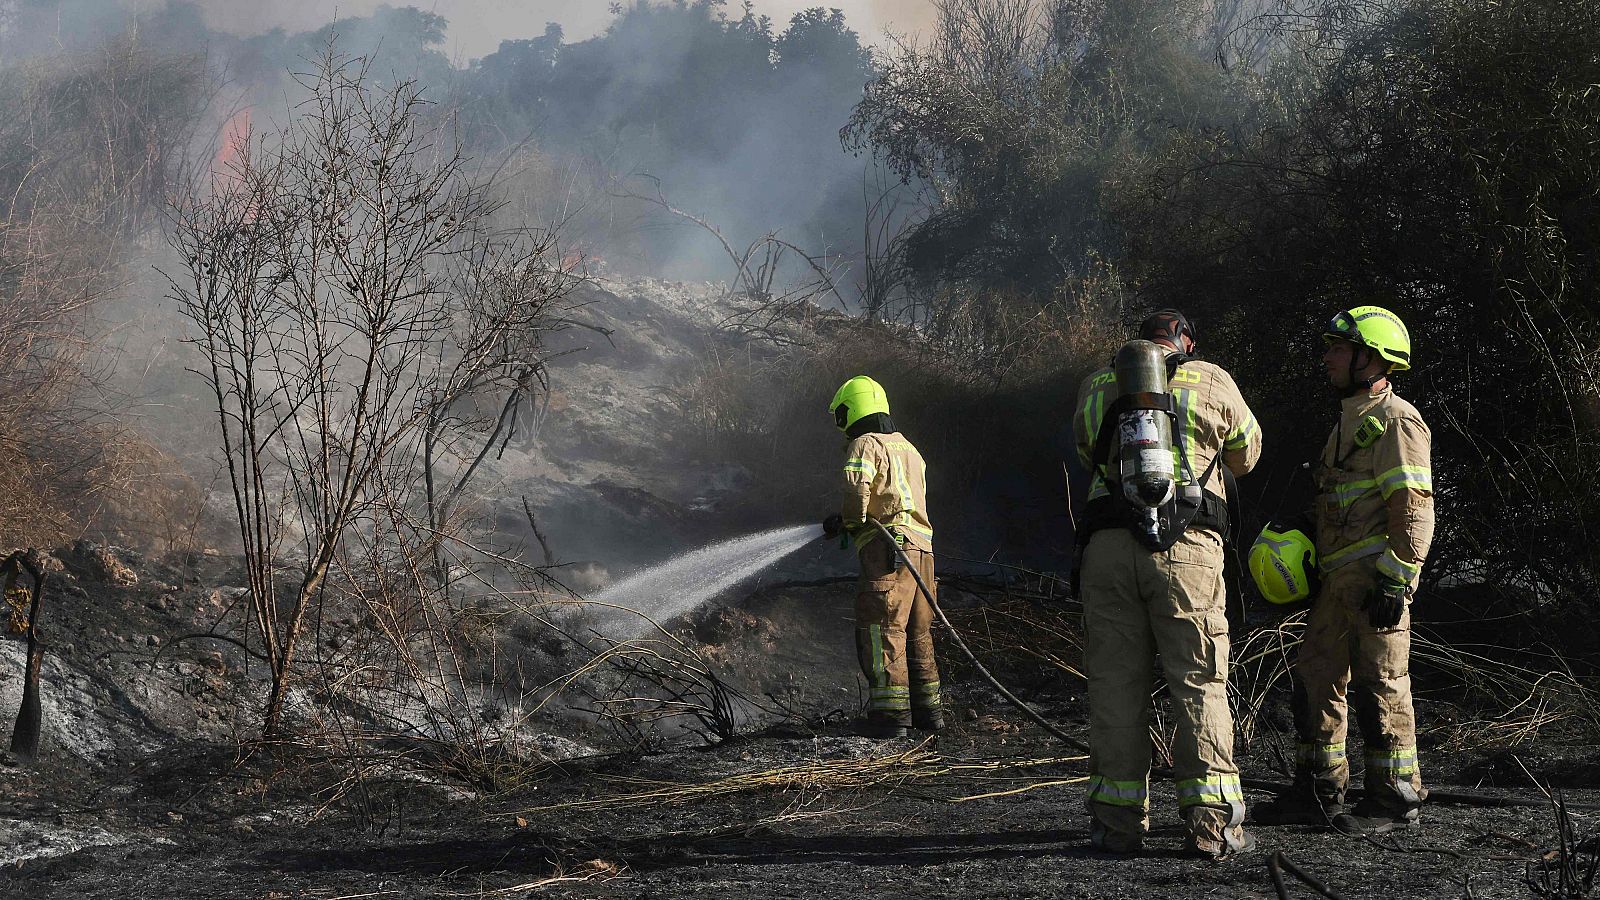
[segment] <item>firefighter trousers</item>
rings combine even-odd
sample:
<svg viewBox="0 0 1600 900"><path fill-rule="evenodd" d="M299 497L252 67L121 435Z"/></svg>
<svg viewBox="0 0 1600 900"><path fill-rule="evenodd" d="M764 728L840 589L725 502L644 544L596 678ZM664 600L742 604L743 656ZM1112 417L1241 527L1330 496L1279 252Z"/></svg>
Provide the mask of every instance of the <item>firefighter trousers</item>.
<svg viewBox="0 0 1600 900"><path fill-rule="evenodd" d="M1214 854L1242 844L1243 796L1233 756L1233 725L1226 695L1229 648L1221 539L1209 530L1190 530L1168 551L1156 554L1144 548L1125 528L1097 530L1083 553L1081 587L1085 625L1085 660L1090 708L1091 762L1087 802L1091 817L1091 843L1106 850L1137 850L1148 828L1148 779L1152 756L1151 716L1154 668L1158 654L1172 702L1177 735L1171 749L1179 804L1194 845Z"/></svg>
<svg viewBox="0 0 1600 900"><path fill-rule="evenodd" d="M906 726L912 724L912 710L934 712L941 708L939 676L932 637L933 605L921 593L909 568L895 568L896 554L881 535L860 548L861 573L856 602L856 636L859 662L869 687L868 717ZM937 593L932 554L908 547L904 552L931 592Z"/></svg>
<svg viewBox="0 0 1600 900"><path fill-rule="evenodd" d="M1414 710L1409 676L1410 604L1395 628L1373 629L1361 604L1376 581L1375 560L1363 558L1325 574L1293 666L1295 719L1297 735L1297 780L1312 783L1323 803L1342 803L1351 772L1346 754L1347 705L1353 705L1365 749L1365 784L1367 795L1403 814L1418 808L1427 795L1421 779L1416 743Z"/></svg>

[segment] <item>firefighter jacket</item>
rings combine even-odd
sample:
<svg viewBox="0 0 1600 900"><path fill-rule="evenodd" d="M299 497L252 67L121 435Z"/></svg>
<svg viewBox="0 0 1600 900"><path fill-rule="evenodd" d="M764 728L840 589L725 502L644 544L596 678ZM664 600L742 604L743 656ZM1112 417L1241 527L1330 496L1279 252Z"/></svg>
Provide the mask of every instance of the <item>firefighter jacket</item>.
<svg viewBox="0 0 1600 900"><path fill-rule="evenodd" d="M1431 543L1434 529L1434 506L1430 463L1431 433L1414 406L1386 387L1375 393L1362 392L1343 400L1340 418L1325 445L1317 472L1317 545L1320 569L1327 573L1359 559L1377 556L1377 573L1395 581L1415 585Z"/></svg>
<svg viewBox="0 0 1600 900"><path fill-rule="evenodd" d="M858 549L878 536L876 529L863 529L866 517L870 516L903 536L906 546L932 553L933 532L926 505L926 467L921 454L901 433L867 433L850 440L843 469L844 490L842 516L846 530L855 536Z"/></svg>
<svg viewBox="0 0 1600 900"><path fill-rule="evenodd" d="M1262 439L1258 423L1230 375L1219 366L1191 358L1179 364L1168 384L1178 413L1173 432L1175 472L1201 478L1219 452L1223 455L1220 462L1238 476L1252 470L1261 455ZM1107 473L1105 465L1096 465L1093 454L1106 409L1120 396L1115 372L1109 366L1089 375L1080 386L1074 425L1076 447L1080 461L1092 474L1087 500L1091 502L1111 494L1115 472ZM1215 473L1202 488L1221 499L1226 499L1225 480ZM1179 457L1179 442L1190 471L1186 474Z"/></svg>

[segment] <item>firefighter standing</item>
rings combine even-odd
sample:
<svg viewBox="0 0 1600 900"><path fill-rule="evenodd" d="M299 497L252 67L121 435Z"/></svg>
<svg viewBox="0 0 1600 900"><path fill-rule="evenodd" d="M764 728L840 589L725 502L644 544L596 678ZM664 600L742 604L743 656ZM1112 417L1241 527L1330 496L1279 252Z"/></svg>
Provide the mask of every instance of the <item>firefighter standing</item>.
<svg viewBox="0 0 1600 900"><path fill-rule="evenodd" d="M1252 848L1255 842L1241 827L1245 809L1237 769L1233 761L1233 728L1226 695L1229 647L1222 551L1227 530L1224 479L1216 470L1218 461L1236 475L1250 471L1260 456L1262 439L1254 417L1229 374L1220 367L1193 359L1194 332L1182 314L1166 309L1142 323L1139 337L1159 345L1167 366L1160 379L1171 397L1173 466L1197 507L1181 512L1169 501L1160 512L1164 533L1157 542L1128 516L1139 515L1117 482L1118 470L1106 457L1102 426L1116 431L1120 421L1106 421L1122 401L1116 372L1107 368L1090 375L1080 388L1075 426L1078 453L1092 474L1084 523L1079 534L1092 752L1088 797L1093 847L1115 853L1137 853L1148 829L1148 781L1152 752L1150 725L1154 658L1159 654L1173 703L1178 732L1172 750L1179 802L1192 851L1215 858Z"/></svg>
<svg viewBox="0 0 1600 900"><path fill-rule="evenodd" d="M861 571L855 610L858 657L869 686L868 717L858 730L866 736L881 738L904 737L909 726L933 732L943 727L939 677L931 631L934 614L931 599L922 595L912 574L869 517L888 528L930 592L936 591L932 544L933 532L927 511L925 465L919 451L893 426L884 389L870 377L857 376L842 384L829 405L837 426L849 438L843 468L843 510L823 524L828 534L847 533L857 549Z"/></svg>
<svg viewBox="0 0 1600 900"><path fill-rule="evenodd" d="M1432 539L1434 518L1430 457L1431 433L1414 406L1395 395L1387 376L1410 368L1411 344L1407 328L1391 311L1375 306L1359 306L1336 314L1323 335L1327 346L1323 358L1331 384L1344 395L1340 417L1326 444L1318 465L1315 548L1322 580L1293 669L1295 721L1298 741L1296 791L1257 807L1254 821L1264 824L1328 824L1347 834L1373 834L1416 825L1427 792L1420 781L1408 663L1410 644L1408 605ZM1351 811L1343 803L1350 772L1346 753L1347 693L1365 744L1365 793Z"/></svg>

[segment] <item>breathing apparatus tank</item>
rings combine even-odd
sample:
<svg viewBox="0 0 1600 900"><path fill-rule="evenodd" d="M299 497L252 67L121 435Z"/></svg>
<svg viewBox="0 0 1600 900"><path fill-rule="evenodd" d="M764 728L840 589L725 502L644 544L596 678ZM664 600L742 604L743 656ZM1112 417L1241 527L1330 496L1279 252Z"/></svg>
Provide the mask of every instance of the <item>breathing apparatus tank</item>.
<svg viewBox="0 0 1600 900"><path fill-rule="evenodd" d="M1160 528L1158 509L1173 499L1177 486L1172 444L1172 422L1166 358L1160 346L1147 340L1132 340L1123 345L1116 354L1113 365L1123 409L1117 419L1118 471L1124 497L1138 513L1142 528L1150 540L1157 541Z"/></svg>

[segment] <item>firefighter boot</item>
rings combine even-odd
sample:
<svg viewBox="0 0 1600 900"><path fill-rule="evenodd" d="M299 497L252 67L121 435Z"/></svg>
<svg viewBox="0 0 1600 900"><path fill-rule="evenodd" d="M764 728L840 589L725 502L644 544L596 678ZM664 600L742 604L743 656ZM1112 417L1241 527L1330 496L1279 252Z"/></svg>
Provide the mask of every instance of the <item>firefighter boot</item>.
<svg viewBox="0 0 1600 900"><path fill-rule="evenodd" d="M1097 819L1091 819L1090 836L1089 842L1092 850L1110 857L1121 858L1129 858L1141 855L1143 848L1142 836L1135 836L1111 831Z"/></svg>
<svg viewBox="0 0 1600 900"><path fill-rule="evenodd" d="M850 730L854 735L878 740L887 740L905 738L909 734L906 726L893 721L875 717L867 717L852 724Z"/></svg>
<svg viewBox="0 0 1600 900"><path fill-rule="evenodd" d="M1340 833L1353 836L1381 834L1418 827L1420 823L1419 810L1414 807L1402 810L1377 798L1364 799L1356 803L1353 809L1339 814L1332 819L1332 827Z"/></svg>
<svg viewBox="0 0 1600 900"><path fill-rule="evenodd" d="M1251 809L1251 823L1263 826L1300 825L1323 827L1330 826L1335 818L1345 813L1345 805L1337 799L1319 797L1316 791L1301 779L1297 779L1294 790L1276 796L1271 800L1254 805Z"/></svg>
<svg viewBox="0 0 1600 900"><path fill-rule="evenodd" d="M1187 833L1186 848L1191 855L1218 861L1230 858L1237 854L1251 852L1257 848L1257 839L1238 824L1231 824L1230 816L1212 807L1192 806L1183 810Z"/></svg>

